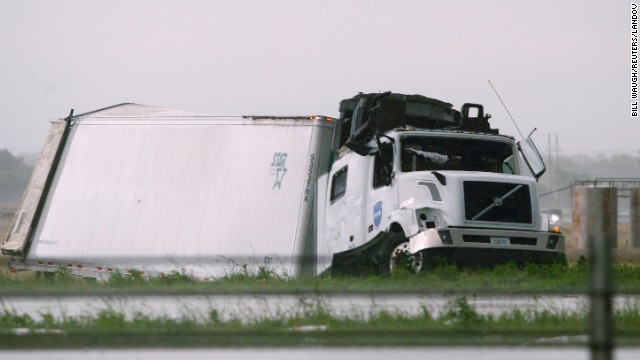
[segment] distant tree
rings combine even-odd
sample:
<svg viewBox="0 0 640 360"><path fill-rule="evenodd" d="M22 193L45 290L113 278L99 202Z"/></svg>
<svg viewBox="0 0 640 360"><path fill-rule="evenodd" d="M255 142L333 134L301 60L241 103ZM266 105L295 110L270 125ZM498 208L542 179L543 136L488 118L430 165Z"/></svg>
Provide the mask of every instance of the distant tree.
<svg viewBox="0 0 640 360"><path fill-rule="evenodd" d="M33 167L26 165L21 158L13 156L7 149L2 149L0 152L0 203L16 203L20 201L27 186L33 169Z"/></svg>

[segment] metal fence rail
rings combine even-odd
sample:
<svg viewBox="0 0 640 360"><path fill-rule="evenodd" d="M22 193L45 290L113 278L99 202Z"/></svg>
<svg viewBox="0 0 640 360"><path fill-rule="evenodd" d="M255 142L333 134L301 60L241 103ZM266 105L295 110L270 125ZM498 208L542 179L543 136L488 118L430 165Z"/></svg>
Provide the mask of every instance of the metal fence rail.
<svg viewBox="0 0 640 360"><path fill-rule="evenodd" d="M588 180L574 181L571 187L579 186L602 187L612 187L617 188L618 196L620 198L627 198L631 196L631 189L640 187L640 178L596 178L592 180Z"/></svg>

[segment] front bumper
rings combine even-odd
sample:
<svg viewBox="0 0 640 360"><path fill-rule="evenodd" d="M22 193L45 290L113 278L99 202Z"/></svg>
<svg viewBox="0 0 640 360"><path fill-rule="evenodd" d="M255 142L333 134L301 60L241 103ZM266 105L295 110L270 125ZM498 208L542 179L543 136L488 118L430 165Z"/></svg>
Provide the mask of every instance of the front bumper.
<svg viewBox="0 0 640 360"><path fill-rule="evenodd" d="M511 262L519 264L530 263L549 263L566 262L565 249L565 240L562 234L548 232L492 229L472 228L443 228L439 229L428 229L410 237L410 253L421 253L426 261L439 258L458 265L490 265Z"/></svg>

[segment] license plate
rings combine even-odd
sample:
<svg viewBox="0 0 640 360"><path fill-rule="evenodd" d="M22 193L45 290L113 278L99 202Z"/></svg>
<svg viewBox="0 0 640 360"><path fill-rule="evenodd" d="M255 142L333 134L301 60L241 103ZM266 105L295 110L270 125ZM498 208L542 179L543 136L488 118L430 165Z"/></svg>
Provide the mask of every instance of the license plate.
<svg viewBox="0 0 640 360"><path fill-rule="evenodd" d="M501 246L509 246L510 244L510 239L507 237L490 237L490 241L492 245Z"/></svg>

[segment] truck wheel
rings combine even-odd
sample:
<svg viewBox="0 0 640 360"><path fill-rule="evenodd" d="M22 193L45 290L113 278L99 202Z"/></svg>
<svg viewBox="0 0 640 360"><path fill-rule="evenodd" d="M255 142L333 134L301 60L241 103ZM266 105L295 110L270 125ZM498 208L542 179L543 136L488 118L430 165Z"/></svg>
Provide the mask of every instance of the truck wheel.
<svg viewBox="0 0 640 360"><path fill-rule="evenodd" d="M423 264L423 260L422 253L412 254L409 253L409 240L401 233L397 233L387 240L382 249L379 265L379 271L381 276L388 276L394 273L406 272L417 273L421 271Z"/></svg>

